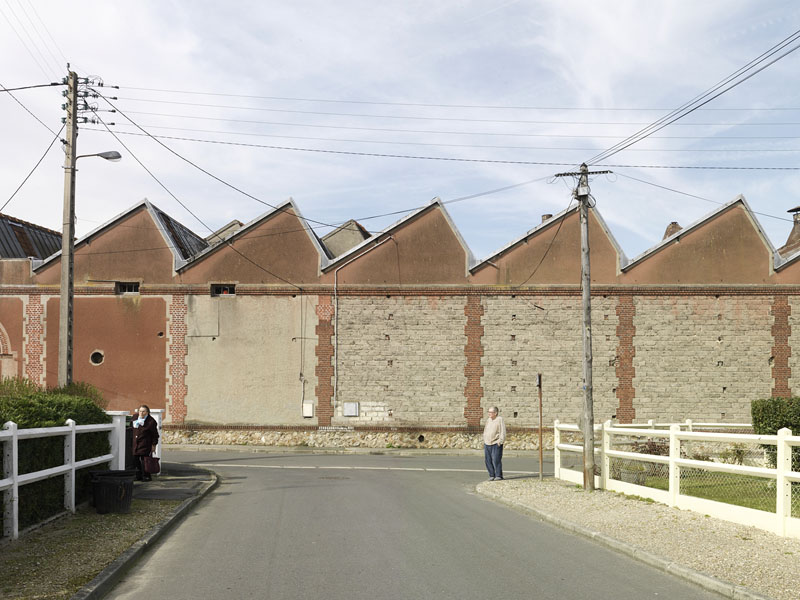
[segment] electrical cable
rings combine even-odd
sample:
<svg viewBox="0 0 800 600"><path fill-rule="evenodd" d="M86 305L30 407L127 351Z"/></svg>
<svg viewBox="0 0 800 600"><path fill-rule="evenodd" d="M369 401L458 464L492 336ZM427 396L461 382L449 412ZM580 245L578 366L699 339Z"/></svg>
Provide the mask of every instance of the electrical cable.
<svg viewBox="0 0 800 600"><path fill-rule="evenodd" d="M495 164L537 165L542 166L575 166L570 162L531 161L490 159L475 159L455 157L441 157L349 151L282 146L213 140L175 136L156 135L146 132L142 134L131 132L118 132L124 135L133 135L146 136L158 141L162 139L244 147L339 155L438 161ZM606 166L621 168L652 168L675 169L726 170L779 170L793 171L800 170L800 167L755 167L660 165L637 165L620 164ZM162 146L202 171L203 169L195 165L185 158L176 153L161 142ZM267 204L263 201L255 198L223 181L219 181L259 202ZM210 177L217 179L214 175L206 172Z"/></svg>
<svg viewBox="0 0 800 600"><path fill-rule="evenodd" d="M798 30L738 70L693 99L659 119L647 127L637 132L622 142L586 161L587 164L595 164L602 161L649 136L657 131L682 118L725 93L738 86L784 57L798 49L800 44L755 70L754 67L800 38L800 30ZM737 81L735 80L748 71L752 71ZM719 92L717 91L727 85L728 87Z"/></svg>
<svg viewBox="0 0 800 600"><path fill-rule="evenodd" d="M153 140L172 154L213 179L247 197L271 208L283 212L287 212L248 193L208 171L174 150L162 142L158 138L163 136L154 136L140 126L134 121L124 112L119 109L106 97L102 93L92 88L92 91L104 100L119 114L125 118L145 135ZM303 221L316 223L325 226L333 226L330 224L310 219L303 218ZM113 134L115 138L119 139L111 129L104 123L108 132Z"/></svg>
<svg viewBox="0 0 800 600"><path fill-rule="evenodd" d="M553 235L539 262L527 278L516 286L513 286L513 289L519 289L531 279L539 269L553 245L561 229L563 224L567 217L567 213L575 197L571 197L567 207L566 208Z"/></svg>
<svg viewBox="0 0 800 600"><path fill-rule="evenodd" d="M460 131L403 129L390 128L343 126L320 124L294 123L279 121L269 121L210 117L143 111L126 111L130 114L157 116L172 118L188 119L237 123L269 125L323 129L388 132L395 133L413 133L445 135L458 135L481 136L552 138L593 139L624 139L622 135L607 135L541 134L512 132L508 133L478 131L480 132ZM751 139L800 139L800 136L715 136L716 140ZM708 139L708 136L649 136L653 139Z"/></svg>
<svg viewBox="0 0 800 600"><path fill-rule="evenodd" d="M42 73L49 79L52 77L52 73L48 73L33 53L17 30L17 29L3 10L1 7L0 12L7 22L25 49ZM9 3L7 6L13 15L19 23L19 20ZM25 31L25 32L27 36L27 31Z"/></svg>
<svg viewBox="0 0 800 600"><path fill-rule="evenodd" d="M8 199L0 208L1 213L11 201L25 184L35 171L47 155L54 144L59 138L66 125L62 125L62 127L50 143L44 153L39 159L35 165Z"/></svg>
<svg viewBox="0 0 800 600"><path fill-rule="evenodd" d="M215 233L209 226L192 211L155 176L141 161L122 140L109 129L109 131L115 138L147 173L179 204L211 233ZM288 284L302 291L302 288L288 280L283 278L260 265L242 253L232 245L229 241L227 244L233 251L252 264L275 278ZM108 127L100 117L96 117L101 124Z"/></svg>
<svg viewBox="0 0 800 600"><path fill-rule="evenodd" d="M726 203L713 200L665 186L627 175L622 172L616 171L616 174L635 181L671 192L719 205L723 205ZM793 219L788 218L755 211L751 211L753 214L787 222L793 222Z"/></svg>
<svg viewBox="0 0 800 600"><path fill-rule="evenodd" d="M347 104L356 104L390 106L400 106L446 108L491 109L572 111L655 111L672 110L667 108L653 108L631 107L627 108L605 107L573 107L533 106L513 106L470 104L441 104L413 102L399 102L331 99L254 95L165 89L127 86L119 86L119 89L142 91L149 91L180 94L257 99L285 101ZM753 108L705 108L701 111L749 111ZM796 108L783 107L775 108L759 108L760 111L800 111L800 107Z"/></svg>
<svg viewBox="0 0 800 600"><path fill-rule="evenodd" d="M543 151L578 151L583 152L592 151L596 148L552 147L468 144L380 140L337 138L326 138L310 136L297 136L261 133L213 130L162 126L146 124L141 126L148 130L157 129L175 131L269 138L292 139L297 140L348 143L393 145L468 148L514 150ZM786 153L795 152L800 152L800 148L780 149L773 148L761 149L720 149L708 148L696 149L674 148L634 148L629 151L640 152L782 152Z"/></svg>
<svg viewBox="0 0 800 600"><path fill-rule="evenodd" d="M55 131L48 126L19 100L14 94L10 93L10 90L4 86L0 82L0 91L8 92L10 97L15 101L26 111L44 127L52 134L55 135ZM52 83L47 85L53 85Z"/></svg>

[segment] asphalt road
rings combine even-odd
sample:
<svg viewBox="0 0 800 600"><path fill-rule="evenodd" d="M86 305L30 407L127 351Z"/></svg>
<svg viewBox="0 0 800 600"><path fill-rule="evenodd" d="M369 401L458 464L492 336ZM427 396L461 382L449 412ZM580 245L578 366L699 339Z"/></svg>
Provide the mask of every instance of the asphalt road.
<svg viewBox="0 0 800 600"><path fill-rule="evenodd" d="M475 495L473 486L486 478L480 457L321 455L280 455L205 451L201 452L169 451L163 460L207 465L222 477L221 485L151 551L115 588L108 598L169 598L173 600L207 598L310 599L339 600L397 598L487 599L500 598L643 600L647 598L716 599L720 597L590 542ZM506 477L531 476L512 471L538 471L534 458L505 458Z"/></svg>

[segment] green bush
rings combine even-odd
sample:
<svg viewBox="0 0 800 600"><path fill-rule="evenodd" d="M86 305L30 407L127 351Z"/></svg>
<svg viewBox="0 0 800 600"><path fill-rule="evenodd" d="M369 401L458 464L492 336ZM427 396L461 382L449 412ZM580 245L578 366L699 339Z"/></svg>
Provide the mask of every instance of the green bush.
<svg viewBox="0 0 800 600"><path fill-rule="evenodd" d="M770 398L751 401L751 413L754 433L761 435L774 435L782 428L790 428L795 436L800 434L800 396L790 398ZM773 467L776 463L776 447L771 445L764 445L770 463ZM800 466L800 448L793 448L792 455L792 462L794 471Z"/></svg>
<svg viewBox="0 0 800 600"><path fill-rule="evenodd" d="M755 400L751 402L751 413L754 432L760 435L775 435L779 429L786 427L790 428L796 436L800 431L800 396L791 398L771 398Z"/></svg>
<svg viewBox="0 0 800 600"><path fill-rule="evenodd" d="M108 423L112 420L98 405L93 397L83 397L43 390L25 380L7 379L0 382L0 424L10 421L15 422L19 429L64 426L66 419L72 419L79 425ZM64 477L60 476L19 487L19 505L20 529L25 528L62 511L64 499ZM63 436L19 440L18 469L19 474L34 472L63 464ZM110 448L107 431L77 434L75 447L77 461L110 453ZM76 472L76 501L86 500L90 493L90 483L87 468Z"/></svg>

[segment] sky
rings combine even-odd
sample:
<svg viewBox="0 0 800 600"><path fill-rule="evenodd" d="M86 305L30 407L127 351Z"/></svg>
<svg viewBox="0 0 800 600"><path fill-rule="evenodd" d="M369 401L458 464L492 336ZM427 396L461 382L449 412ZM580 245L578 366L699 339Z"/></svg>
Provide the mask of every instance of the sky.
<svg viewBox="0 0 800 600"><path fill-rule="evenodd" d="M792 1L682 0L642 2L627 0L331 2L98 1L0 0L0 85L11 88L63 81L69 65L80 77L90 77L101 97L87 99L99 111L85 114L98 122L80 125L78 155L118 149L124 159L114 163L90 157L79 159L76 183L76 231L79 238L146 198L203 237L235 219L246 223L291 197L320 236L351 218L375 233L439 197L476 258L487 257L539 224L544 213L558 213L571 205L574 180L554 177L590 159L701 94L800 29L800 4ZM659 243L669 222L689 225L742 194L775 248L784 244L793 224L788 210L800 205L800 54L797 50L687 116L592 167L614 173L592 176L591 189L597 209L629 259ZM0 205L3 213L61 231L64 188L63 151L56 135L61 127L64 85L0 93Z"/></svg>

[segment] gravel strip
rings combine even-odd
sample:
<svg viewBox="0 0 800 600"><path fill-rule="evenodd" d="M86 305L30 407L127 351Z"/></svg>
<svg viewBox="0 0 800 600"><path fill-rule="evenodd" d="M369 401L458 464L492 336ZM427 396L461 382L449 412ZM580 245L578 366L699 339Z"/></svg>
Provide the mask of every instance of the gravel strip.
<svg viewBox="0 0 800 600"><path fill-rule="evenodd" d="M575 485L555 480L516 479L478 484L477 491L481 494L579 525L673 562L779 600L796 600L800 595L800 539L784 538L762 530L712 518L695 512L685 511L613 492L599 491L590 494Z"/></svg>

